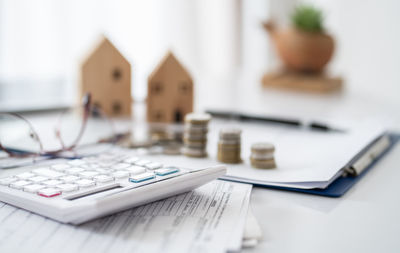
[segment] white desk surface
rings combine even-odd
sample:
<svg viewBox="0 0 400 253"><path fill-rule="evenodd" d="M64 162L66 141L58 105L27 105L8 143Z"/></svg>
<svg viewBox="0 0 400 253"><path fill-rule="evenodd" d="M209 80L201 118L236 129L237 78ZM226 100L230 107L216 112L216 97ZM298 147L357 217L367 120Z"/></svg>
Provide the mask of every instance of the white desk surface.
<svg viewBox="0 0 400 253"><path fill-rule="evenodd" d="M399 216L400 210L400 185L398 181L400 174L399 168L400 146L398 145L390 154L380 161L375 168L367 173L362 179L341 198L330 198L258 188L254 188L251 200L251 207L263 230L263 241L254 249L245 250L245 252L385 252L398 252L400 248L399 234L400 224Z"/></svg>
<svg viewBox="0 0 400 253"><path fill-rule="evenodd" d="M206 108L235 109L256 113L293 116L305 119L346 118L357 120L370 117L381 120L389 129L400 132L400 51L398 46L400 38L398 26L399 15L396 1L379 1L379 5L370 1L361 4L357 1L324 1L329 8L330 27L337 36L338 42L338 50L331 64L332 69L341 74L345 81L345 89L341 94L327 95L300 94L261 89L260 81L265 67L266 55L259 54L256 47L250 58L251 68L258 66L251 78L240 82L236 82L237 76L231 75L233 80L219 80L214 78L200 82L195 75L195 109L199 111ZM243 252L395 252L400 252L400 145L398 145L341 198L329 198L290 192L258 188L254 188L251 199L251 207L264 232L263 241L256 247ZM134 118L143 118L143 114L137 113Z"/></svg>
<svg viewBox="0 0 400 253"><path fill-rule="evenodd" d="M400 145L398 145L386 156L353 187L342 198L331 198L255 187L251 199L251 207L262 228L264 234L262 242L256 248L243 250L247 252L377 252L399 252L400 248L399 234L400 230L400 185L399 181L400 175ZM399 132L400 128L400 102L396 101L384 100L385 95L376 96L346 87L342 93L330 95L317 95L290 93L262 89L260 84L255 81L241 82L235 84L236 92L233 88L228 98L208 99L206 103L200 104L200 108L236 108L241 110L267 114L286 115L306 119L320 119L337 118L359 120L357 119L373 118L380 121L391 130ZM223 84L213 86L221 90L215 94L222 94L229 89ZM204 95L209 92L204 91Z"/></svg>
<svg viewBox="0 0 400 253"><path fill-rule="evenodd" d="M251 199L251 207L263 230L263 239L257 247L250 249L245 249L244 252L339 252L343 251L376 252L400 252L399 234L400 230L400 185L399 181L400 175L400 145L398 145L377 164L375 168L367 173L364 178L360 181L341 198L329 198L297 193L260 188L254 188ZM235 109L259 113L293 116L304 119L343 118L361 119L373 117L380 120L391 130L400 132L400 125L399 102L395 103L364 94L345 91L341 94L320 96L307 94L287 93L262 89L257 82L251 82L245 86L238 84L210 83L197 88L196 105L196 110L200 111L206 108ZM144 120L144 112L139 105L135 105L135 120Z"/></svg>
<svg viewBox="0 0 400 253"><path fill-rule="evenodd" d="M396 252L400 252L400 242L399 238L400 226L400 180L400 145L398 145L387 155L354 186L342 198L330 198L304 194L254 187L251 199L251 207L262 228L264 234L262 242L256 248L243 250L246 252ZM203 96L207 95L207 102L197 104L201 108L235 108L241 110L267 114L286 115L306 119L342 118L355 120L369 118L379 119L390 130L400 132L400 101L385 100L385 95L376 96L346 87L342 93L331 95L317 95L290 93L262 89L260 84L254 81L226 85L234 85L235 89L229 90L225 84L215 84L213 89L220 89L215 93L203 91ZM226 96L216 95L213 100L213 94L227 94Z"/></svg>

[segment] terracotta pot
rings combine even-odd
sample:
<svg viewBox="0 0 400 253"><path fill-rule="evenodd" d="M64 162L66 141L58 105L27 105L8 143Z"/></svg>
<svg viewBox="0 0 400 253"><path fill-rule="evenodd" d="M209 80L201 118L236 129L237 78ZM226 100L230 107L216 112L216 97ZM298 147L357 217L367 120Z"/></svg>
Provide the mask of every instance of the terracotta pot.
<svg viewBox="0 0 400 253"><path fill-rule="evenodd" d="M330 35L323 33L317 33L301 31L295 28L277 29L272 22L264 23L265 28L271 36L280 57L286 66L288 68L296 71L313 72L318 72L322 70L332 57L334 50L334 40Z"/></svg>

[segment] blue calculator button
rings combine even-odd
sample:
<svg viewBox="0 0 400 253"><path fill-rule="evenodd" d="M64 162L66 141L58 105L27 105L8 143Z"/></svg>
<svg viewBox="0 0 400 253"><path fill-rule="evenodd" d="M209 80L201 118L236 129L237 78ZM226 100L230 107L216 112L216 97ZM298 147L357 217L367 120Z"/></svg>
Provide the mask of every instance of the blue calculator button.
<svg viewBox="0 0 400 253"><path fill-rule="evenodd" d="M129 180L130 182L137 183L141 182L155 178L155 174L152 172L147 172L145 173L144 173L136 175L130 177Z"/></svg>
<svg viewBox="0 0 400 253"><path fill-rule="evenodd" d="M156 175L160 176L164 176L174 173L179 172L179 169L175 167L165 167L167 168L163 168L155 170Z"/></svg>

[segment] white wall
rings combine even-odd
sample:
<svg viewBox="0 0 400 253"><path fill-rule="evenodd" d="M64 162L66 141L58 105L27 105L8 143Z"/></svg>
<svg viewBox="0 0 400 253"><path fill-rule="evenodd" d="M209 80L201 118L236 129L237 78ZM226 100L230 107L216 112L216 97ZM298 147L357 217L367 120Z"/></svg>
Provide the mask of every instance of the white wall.
<svg viewBox="0 0 400 253"><path fill-rule="evenodd" d="M357 93L364 93L372 98L384 99L391 104L400 99L400 17L399 13L400 7L400 2L393 0L386 0L378 1L368 0L364 1L360 0L340 0L336 1L320 0L306 1L322 8L326 14L326 25L329 31L336 36L337 44L337 48L335 57L330 67L334 72L339 73L346 79L346 85L350 92Z"/></svg>
<svg viewBox="0 0 400 253"><path fill-rule="evenodd" d="M276 64L268 36L259 24L272 16L280 18L295 4L296 0L245 0L223 0L219 1L205 0L149 0L145 1L105 0L62 0L58 1L46 0L0 0L0 80L16 78L20 79L29 78L41 79L66 78L75 87L78 64L98 35L104 32L133 64L133 94L136 99L143 99L146 95L145 83L148 75L168 49L172 49L192 73L196 77L208 73L228 77L239 69L259 75L266 69L273 68ZM335 37L337 41L336 54L329 68L335 73L342 75L346 81L346 86L350 92L361 92L392 101L398 100L400 92L400 75L398 71L400 64L400 17L398 13L400 2L387 0L381 1L341 0L336 1L320 0L308 0L314 4L322 8L326 14L326 27Z"/></svg>
<svg viewBox="0 0 400 253"><path fill-rule="evenodd" d="M78 71L80 62L100 34L105 34L130 61L133 69L132 91L135 99L141 100L145 98L147 77L168 50L172 50L195 77L200 73L211 72L218 75L228 75L238 67L240 55L240 40L239 36L240 26L239 13L240 0L230 1L195 0L191 1L181 0L148 0L144 1L108 0L62 0L58 1L46 0L0 0L0 81L35 79L41 80L65 78L70 84L71 90L69 94L73 96L76 89Z"/></svg>

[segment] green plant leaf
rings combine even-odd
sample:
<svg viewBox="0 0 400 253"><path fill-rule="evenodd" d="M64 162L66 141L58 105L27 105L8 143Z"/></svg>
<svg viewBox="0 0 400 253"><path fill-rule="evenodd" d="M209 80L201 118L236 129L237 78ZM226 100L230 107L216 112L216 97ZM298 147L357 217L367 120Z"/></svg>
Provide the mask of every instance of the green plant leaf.
<svg viewBox="0 0 400 253"><path fill-rule="evenodd" d="M324 30L323 27L323 16L322 11L310 5L301 5L297 7L296 8L291 18L294 26L299 29L308 32L321 32Z"/></svg>

